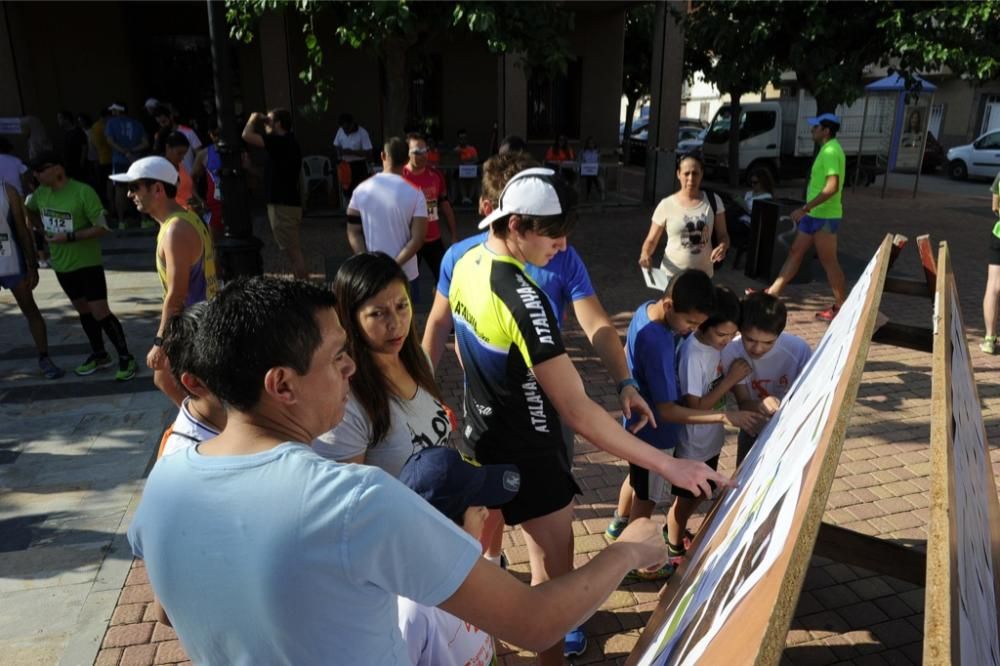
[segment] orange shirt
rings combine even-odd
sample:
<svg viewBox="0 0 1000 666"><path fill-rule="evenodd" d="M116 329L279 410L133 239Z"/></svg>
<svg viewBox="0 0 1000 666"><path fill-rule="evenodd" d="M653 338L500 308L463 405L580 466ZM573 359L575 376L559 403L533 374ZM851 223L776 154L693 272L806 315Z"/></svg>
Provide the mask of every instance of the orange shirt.
<svg viewBox="0 0 1000 666"><path fill-rule="evenodd" d="M428 149L427 155L427 160L430 165L434 166L438 166L440 163L440 152L435 148L433 149Z"/></svg>
<svg viewBox="0 0 1000 666"><path fill-rule="evenodd" d="M545 161L550 162L557 162L572 161L576 158L573 151L570 147L565 150L549 147L545 156Z"/></svg>
<svg viewBox="0 0 1000 666"><path fill-rule="evenodd" d="M189 202L194 196L194 185L190 174L182 164L178 166L178 172L179 178L177 186L177 194L175 198L176 203L187 210L192 210Z"/></svg>
<svg viewBox="0 0 1000 666"><path fill-rule="evenodd" d="M456 147L460 162L468 162L475 161L478 157L478 151L473 145L467 145L463 147L460 146Z"/></svg>

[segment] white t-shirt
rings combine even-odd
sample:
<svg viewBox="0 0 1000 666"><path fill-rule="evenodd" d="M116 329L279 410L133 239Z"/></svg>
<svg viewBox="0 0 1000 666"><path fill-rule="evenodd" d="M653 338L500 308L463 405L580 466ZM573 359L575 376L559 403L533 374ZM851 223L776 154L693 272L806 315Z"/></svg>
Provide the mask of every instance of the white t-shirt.
<svg viewBox="0 0 1000 666"><path fill-rule="evenodd" d="M365 453L365 464L377 466L397 478L403 465L412 454L429 447L447 445L451 427L446 408L423 388L419 387L415 395L410 401L394 398L389 401L391 425L386 437L376 445L371 446L372 429L366 413L351 393L349 397L344 418L335 428L320 436L313 443L314 450L325 458L343 462Z"/></svg>
<svg viewBox="0 0 1000 666"><path fill-rule="evenodd" d="M700 270L713 277L713 267L711 259L712 245L712 233L714 226L715 214L725 213L721 199L715 194L716 210L714 215L708 200L708 195L703 192L701 202L692 207L680 206L676 193L660 201L653 213L652 222L664 227L667 238L667 243L661 267L669 277L683 270L691 268Z"/></svg>
<svg viewBox="0 0 1000 666"><path fill-rule="evenodd" d="M494 642L490 635L474 626L438 608L424 606L404 597L399 598L399 626L413 666L489 666L494 664Z"/></svg>
<svg viewBox="0 0 1000 666"><path fill-rule="evenodd" d="M177 130L187 138L190 144L189 148L181 162L190 174L193 170L197 150L201 148L202 144L196 132L191 128L184 125L177 125Z"/></svg>
<svg viewBox="0 0 1000 666"><path fill-rule="evenodd" d="M679 376L680 394L701 397L709 394L723 377L720 351L697 340L696 335L689 335L680 347ZM675 457L680 458L707 461L720 453L725 441L725 427L720 423L715 424L687 425L682 429L679 442L675 450ZM725 411L726 403L724 395L721 400L712 408L716 411Z"/></svg>
<svg viewBox="0 0 1000 666"><path fill-rule="evenodd" d="M348 207L360 212L366 248L371 252L381 251L395 258L411 237L411 222L414 217L428 217L425 195L401 176L391 173L379 173L364 181L355 189ZM409 280L415 280L419 276L417 254L404 263L402 267Z"/></svg>
<svg viewBox="0 0 1000 666"><path fill-rule="evenodd" d="M16 233L13 227L16 223L10 210L10 205L4 183L0 179L0 277L18 276L21 272L21 258L20 249L16 240Z"/></svg>
<svg viewBox="0 0 1000 666"><path fill-rule="evenodd" d="M171 433L164 446L162 456L170 455L199 443L218 436L219 432L197 420L190 412L189 407L190 398L185 398L171 429Z"/></svg>
<svg viewBox="0 0 1000 666"><path fill-rule="evenodd" d="M348 134L344 132L343 128L338 129L337 133L333 142L334 146L341 149L370 151L373 149L368 133L364 128L359 126L355 132ZM347 162L352 162L364 160L363 156L345 155L341 158Z"/></svg>
<svg viewBox="0 0 1000 666"><path fill-rule="evenodd" d="M22 180L21 179L22 175L28 171L28 167L16 156L9 154L0 154L0 182L5 182L13 187L17 192L23 196Z"/></svg>
<svg viewBox="0 0 1000 666"><path fill-rule="evenodd" d="M744 359L751 365L752 373L739 384L746 386L755 400L762 400L770 395L782 400L807 363L812 352L807 342L795 335L783 332L779 336L772 349L759 359L752 359L746 352L739 335L725 347L722 353L722 362L724 373L728 371L734 361L740 358Z"/></svg>

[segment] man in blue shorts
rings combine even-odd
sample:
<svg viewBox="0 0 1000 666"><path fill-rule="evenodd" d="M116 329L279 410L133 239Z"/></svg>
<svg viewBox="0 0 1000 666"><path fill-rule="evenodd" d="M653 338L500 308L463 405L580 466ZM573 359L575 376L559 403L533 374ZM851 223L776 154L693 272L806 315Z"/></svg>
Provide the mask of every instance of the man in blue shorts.
<svg viewBox="0 0 1000 666"><path fill-rule="evenodd" d="M821 263L826 273L835 301L832 307L816 314L817 319L832 321L846 298L845 278L837 257L837 232L843 216L842 193L845 177L845 154L836 136L841 124L840 118L832 113L825 113L809 119L813 139L820 148L812 166L807 189L807 201L805 205L791 214L792 221L798 225L796 236L785 262L775 280L765 291L777 297L788 282L796 275L806 254L814 243Z"/></svg>

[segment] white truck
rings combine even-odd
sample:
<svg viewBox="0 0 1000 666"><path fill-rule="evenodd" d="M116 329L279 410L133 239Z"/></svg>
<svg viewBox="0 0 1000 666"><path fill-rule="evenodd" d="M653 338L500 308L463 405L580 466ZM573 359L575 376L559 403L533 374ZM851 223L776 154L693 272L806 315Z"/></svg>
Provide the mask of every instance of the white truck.
<svg viewBox="0 0 1000 666"><path fill-rule="evenodd" d="M767 169L775 182L781 177L800 177L807 174L814 154L814 145L807 119L816 115L816 100L801 90L797 96L759 102L741 104L739 158L739 170L745 181L757 170ZM869 182L880 169L884 171L892 130L894 101L889 95L870 95L868 99L867 117L862 145L861 140L862 121L865 117L865 97L847 106L841 105L835 110L843 122L837 137L847 155L847 182L853 182L857 157L861 156L864 173L862 183ZM729 132L731 124L731 108L727 103L717 111L704 139L702 151L707 176L719 175L729 170Z"/></svg>

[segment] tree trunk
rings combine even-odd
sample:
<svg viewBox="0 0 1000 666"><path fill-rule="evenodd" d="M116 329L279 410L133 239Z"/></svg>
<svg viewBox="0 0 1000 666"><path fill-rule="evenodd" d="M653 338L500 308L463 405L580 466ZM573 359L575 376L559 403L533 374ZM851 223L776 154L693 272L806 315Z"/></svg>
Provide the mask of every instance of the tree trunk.
<svg viewBox="0 0 1000 666"><path fill-rule="evenodd" d="M836 113L837 101L830 97L824 96L816 96L817 108L817 116L826 113Z"/></svg>
<svg viewBox="0 0 1000 666"><path fill-rule="evenodd" d="M403 39L390 38L386 40L383 53L383 59L385 75L383 91L384 96L382 126L384 140L394 136L402 136L407 120L409 105L410 86L409 73L407 67L407 52L408 46Z"/></svg>
<svg viewBox="0 0 1000 666"><path fill-rule="evenodd" d="M737 187L739 183L740 129L741 104L740 104L742 93L736 92L731 92L730 113L731 120L730 125L728 153L728 183L730 187Z"/></svg>
<svg viewBox="0 0 1000 666"><path fill-rule="evenodd" d="M627 165L630 163L630 145L628 139L632 131L632 127L634 111L637 104L638 96L628 96L627 101L623 134L622 133L623 163Z"/></svg>

